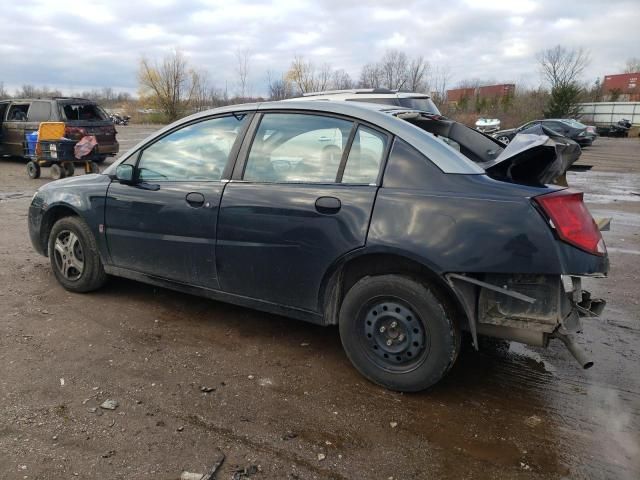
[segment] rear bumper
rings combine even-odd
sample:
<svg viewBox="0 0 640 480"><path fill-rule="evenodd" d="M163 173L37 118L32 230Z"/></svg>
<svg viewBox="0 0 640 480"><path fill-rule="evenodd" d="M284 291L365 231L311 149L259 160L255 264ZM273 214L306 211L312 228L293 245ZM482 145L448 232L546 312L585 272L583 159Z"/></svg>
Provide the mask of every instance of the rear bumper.
<svg viewBox="0 0 640 480"><path fill-rule="evenodd" d="M599 316L607 303L601 299L593 299L588 291L583 291L581 277L565 275L526 275L486 274L480 279L464 275L448 274L447 279L464 308L469 320L469 328L477 348L477 336L482 335L510 340L545 348L552 337L561 340L584 368L590 368L593 364L573 341L573 336L582 330L580 318L586 316Z"/></svg>
<svg viewBox="0 0 640 480"><path fill-rule="evenodd" d="M99 143L97 147L98 154L112 156L116 155L119 151L119 143L117 141L110 143Z"/></svg>

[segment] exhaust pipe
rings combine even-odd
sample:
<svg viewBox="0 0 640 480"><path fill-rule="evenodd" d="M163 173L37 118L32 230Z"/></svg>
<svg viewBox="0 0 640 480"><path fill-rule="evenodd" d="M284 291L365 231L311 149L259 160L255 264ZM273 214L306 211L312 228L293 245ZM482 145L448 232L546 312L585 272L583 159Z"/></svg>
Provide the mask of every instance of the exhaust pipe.
<svg viewBox="0 0 640 480"><path fill-rule="evenodd" d="M585 351L579 346L575 342L572 335L560 333L561 332L555 331L552 336L561 340L572 355L581 366L585 370L590 368L594 365L593 361L589 359Z"/></svg>

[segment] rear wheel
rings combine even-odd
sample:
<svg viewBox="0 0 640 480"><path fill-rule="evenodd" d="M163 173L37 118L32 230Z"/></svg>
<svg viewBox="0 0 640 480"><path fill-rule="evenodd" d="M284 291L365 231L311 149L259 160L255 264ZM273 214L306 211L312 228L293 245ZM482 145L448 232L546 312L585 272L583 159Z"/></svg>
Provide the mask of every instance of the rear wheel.
<svg viewBox="0 0 640 480"><path fill-rule="evenodd" d="M66 177L70 177L74 175L75 171L75 168L73 163L72 162L68 162L63 164L63 166L64 172Z"/></svg>
<svg viewBox="0 0 640 480"><path fill-rule="evenodd" d="M55 223L50 233L48 245L48 252L52 268L57 279L66 289L76 292L86 292L98 289L106 282L106 275L98 251L96 242L90 229L84 221L77 217L64 217Z"/></svg>
<svg viewBox="0 0 640 480"><path fill-rule="evenodd" d="M359 372L375 383L394 390L403 391L419 391L434 385L448 372L457 357L460 347L460 332L444 303L424 284L410 278L398 275L383 275L361 279L348 292L341 306L339 324L342 344L349 359Z"/></svg>
<svg viewBox="0 0 640 480"><path fill-rule="evenodd" d="M501 142L506 145L510 143L510 141L509 137L505 136L500 136L496 138L498 139L497 140Z"/></svg>
<svg viewBox="0 0 640 480"><path fill-rule="evenodd" d="M65 169L64 171L58 163L56 163L50 166L51 179L57 180L65 177Z"/></svg>
<svg viewBox="0 0 640 480"><path fill-rule="evenodd" d="M39 165L35 162L30 160L27 164L27 171L28 175L31 179L35 179L39 178L41 173L41 169Z"/></svg>

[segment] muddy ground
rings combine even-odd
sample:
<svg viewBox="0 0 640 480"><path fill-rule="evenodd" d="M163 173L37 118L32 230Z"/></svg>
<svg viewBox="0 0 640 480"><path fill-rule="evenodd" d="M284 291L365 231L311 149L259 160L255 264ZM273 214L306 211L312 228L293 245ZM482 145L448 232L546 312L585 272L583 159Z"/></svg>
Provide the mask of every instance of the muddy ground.
<svg viewBox="0 0 640 480"><path fill-rule="evenodd" d="M86 295L70 294L57 285L46 259L34 253L27 237L26 215L32 193L49 179L29 180L21 161L0 161L0 478L7 479L177 479L183 470L204 473L223 451L226 459L217 478L228 479L244 468L251 479L446 479L479 478L554 479L559 478L640 479L640 195L640 139L601 139L585 151L580 163L594 165L592 171L570 175L569 182L585 190L593 215L613 216L612 231L605 233L612 265L609 278L587 281L587 287L610 302L602 318L585 320L586 348L591 351L596 367L583 372L558 342L543 350L518 345L476 352L467 347L450 375L432 391L409 395L390 392L366 382L350 365L342 351L336 328L325 328L114 278L102 291ZM154 129L132 126L119 128L123 150ZM98 408L108 398L120 404L115 411Z"/></svg>

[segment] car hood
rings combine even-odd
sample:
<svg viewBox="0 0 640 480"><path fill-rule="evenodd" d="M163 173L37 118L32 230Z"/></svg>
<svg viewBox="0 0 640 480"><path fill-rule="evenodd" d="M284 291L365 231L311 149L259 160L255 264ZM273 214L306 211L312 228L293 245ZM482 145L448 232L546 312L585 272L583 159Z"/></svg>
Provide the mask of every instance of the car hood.
<svg viewBox="0 0 640 480"><path fill-rule="evenodd" d="M581 156L581 149L577 143L541 125L536 125L518 133L501 153L494 159L479 164L491 176L497 179L532 185L544 185L553 182L567 172L568 168Z"/></svg>

